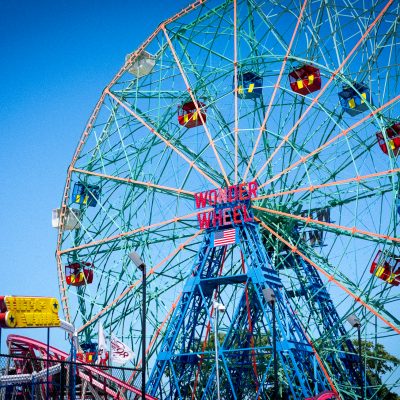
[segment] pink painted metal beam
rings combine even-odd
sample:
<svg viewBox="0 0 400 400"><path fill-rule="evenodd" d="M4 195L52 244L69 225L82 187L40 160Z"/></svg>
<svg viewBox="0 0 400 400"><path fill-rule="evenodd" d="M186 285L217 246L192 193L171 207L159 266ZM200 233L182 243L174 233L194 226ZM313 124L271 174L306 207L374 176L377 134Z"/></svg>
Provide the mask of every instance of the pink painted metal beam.
<svg viewBox="0 0 400 400"><path fill-rule="evenodd" d="M129 286L116 298L102 309L88 321L82 326L78 329L78 333L84 329L88 326L95 322L106 312L111 308L116 306L122 299L136 287L142 283L142 277ZM150 277L156 271L164 264L171 259L183 249L191 243L197 236L204 231L200 230L190 237L182 244L176 248L162 260L156 265L147 272L146 278Z"/></svg>
<svg viewBox="0 0 400 400"><path fill-rule="evenodd" d="M340 225L332 223L313 219L309 216L305 217L292 214L280 211L257 206L252 206L252 208L261 211L266 212L270 214L277 215L293 219L302 221L308 224L312 223L313 224L324 226L334 229L340 230L352 234L358 234L364 236L391 241L396 243L400 243L400 238L393 237L388 235L362 230L354 226L350 227Z"/></svg>
<svg viewBox="0 0 400 400"><path fill-rule="evenodd" d="M378 108L377 108L349 127L345 129L319 147L290 165L286 168L267 181L262 184L259 188L261 188L271 183L276 180L281 176L287 173L294 168L301 164L304 164L306 161L320 152L342 137L345 137L350 132L357 127L375 115L381 112L388 107L400 99L400 94L387 102Z"/></svg>
<svg viewBox="0 0 400 400"><path fill-rule="evenodd" d="M208 128L206 124L202 113L199 107L198 102L190 85L187 77L170 38L164 24L162 24L161 27L165 35L172 54L174 58L180 72L183 80L186 86L186 89L194 104L199 117L201 121L207 136L210 145L213 151L222 174L228 187L230 183L225 170L218 153L216 148L215 143Z"/></svg>
<svg viewBox="0 0 400 400"><path fill-rule="evenodd" d="M238 130L239 132L238 123L238 64L238 60L237 37L237 0L234 0L234 17L233 15L234 21L234 60L233 64L234 70L234 141L235 145L234 152L234 180L235 186L238 182Z"/></svg>
<svg viewBox="0 0 400 400"><path fill-rule="evenodd" d="M181 216L172 218L164 221L159 222L149 225L138 228L131 231L125 232L101 239L70 248L56 252L60 255L65 254L70 252L103 244L108 243L117 239L134 235L137 233L142 232L156 228L183 220L189 219L193 217L198 215L199 213L211 211L214 209L210 208L201 211L195 212Z"/></svg>
<svg viewBox="0 0 400 400"><path fill-rule="evenodd" d="M146 188L156 189L157 190L175 193L179 195L183 194L194 197L194 192L189 191L182 189L170 187L162 185L155 184L151 182L147 182L135 180L128 178L124 178L106 174L74 168L72 168L72 172L80 173L88 175L100 177L101 178L115 181L134 185Z"/></svg>
<svg viewBox="0 0 400 400"><path fill-rule="evenodd" d="M286 191L271 193L266 195L262 195L254 198L254 200L259 200L276 197L297 193L304 192L311 192L328 187L344 185L346 184L355 182L360 183L366 180L400 173L400 168L391 169L370 174L364 175L358 175L354 177L336 181L328 182L328 183L312 185L307 187L302 187Z"/></svg>
<svg viewBox="0 0 400 400"><path fill-rule="evenodd" d="M218 187L220 185L211 178L200 168L195 164L195 161L191 160L168 140L162 135L158 132L148 123L141 117L137 114L129 107L124 103L116 96L107 89L106 90L108 95L116 102L122 107L130 114L147 128L151 132L155 135L183 159L188 163L190 168L194 168L198 172L206 179L215 186Z"/></svg>

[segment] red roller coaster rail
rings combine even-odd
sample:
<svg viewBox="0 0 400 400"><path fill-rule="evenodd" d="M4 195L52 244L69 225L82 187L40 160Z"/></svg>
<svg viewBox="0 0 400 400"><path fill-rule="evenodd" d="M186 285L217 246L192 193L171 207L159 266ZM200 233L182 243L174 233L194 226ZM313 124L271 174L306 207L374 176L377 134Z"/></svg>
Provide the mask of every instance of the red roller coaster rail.
<svg viewBox="0 0 400 400"><path fill-rule="evenodd" d="M94 366L81 365L77 370L77 375L81 380L89 383L94 387L106 392L110 396L115 399L123 399L122 391L129 391L140 396L142 390L132 386ZM47 353L47 345L39 341L27 337L16 335L9 335L7 339L7 343L10 355L14 358L15 365L21 367L20 374L31 372L26 370L26 365L22 357L27 358L39 358L44 359L44 364L46 363ZM55 362L67 361L68 354L50 345L48 358L53 366ZM146 395L146 400L157 400L154 396ZM120 389L115 391L115 386ZM81 364L77 360L77 365ZM20 361L17 357L21 357ZM39 367L39 363L35 363Z"/></svg>

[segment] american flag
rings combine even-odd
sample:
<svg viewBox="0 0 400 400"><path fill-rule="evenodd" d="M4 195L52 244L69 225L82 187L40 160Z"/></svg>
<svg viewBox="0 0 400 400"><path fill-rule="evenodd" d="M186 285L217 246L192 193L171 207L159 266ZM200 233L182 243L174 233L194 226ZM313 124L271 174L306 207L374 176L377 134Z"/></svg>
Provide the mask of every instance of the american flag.
<svg viewBox="0 0 400 400"><path fill-rule="evenodd" d="M236 242L236 229L234 228L232 229L228 229L217 231L214 234L214 247L219 246L225 245L232 244Z"/></svg>

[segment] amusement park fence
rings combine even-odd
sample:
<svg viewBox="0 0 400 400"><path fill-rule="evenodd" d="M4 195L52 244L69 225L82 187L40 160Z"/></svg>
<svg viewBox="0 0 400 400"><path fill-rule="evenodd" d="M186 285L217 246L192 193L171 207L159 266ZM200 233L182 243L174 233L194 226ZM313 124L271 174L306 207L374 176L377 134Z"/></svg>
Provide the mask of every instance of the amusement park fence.
<svg viewBox="0 0 400 400"><path fill-rule="evenodd" d="M48 360L44 358L0 354L0 400L15 400L48 399L56 400L67 399L73 400L84 399L110 399L115 398L134 399L138 396L130 391L125 391L116 381L128 382L136 388L140 387L141 377L140 369L111 366L101 366L91 363L73 362L65 360Z"/></svg>

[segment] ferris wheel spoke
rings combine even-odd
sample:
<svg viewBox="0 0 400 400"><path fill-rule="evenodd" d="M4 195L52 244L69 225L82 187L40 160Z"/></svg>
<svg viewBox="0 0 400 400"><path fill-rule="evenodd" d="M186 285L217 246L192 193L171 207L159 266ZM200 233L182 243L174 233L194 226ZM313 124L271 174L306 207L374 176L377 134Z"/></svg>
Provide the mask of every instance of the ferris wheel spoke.
<svg viewBox="0 0 400 400"><path fill-rule="evenodd" d="M204 89L208 99L209 97L212 101L207 102L207 109L212 111L219 122L220 126L220 133L225 132L225 135L229 138L231 138L231 133L229 127L229 122L225 118L223 114L219 109L216 103L228 94L223 94L219 97L215 97L215 93L217 92L217 88L215 88L215 83L213 82L208 85L204 85ZM180 34L177 40L181 46L181 49L184 53L190 66L192 72L198 80L205 79L201 77L204 71L198 69L195 63L191 59L190 55L188 53L185 49L185 47L180 39L182 36ZM230 160L228 156L221 155L226 165L230 165ZM229 155L231 154L227 146L225 146L225 152ZM210 92L210 88L214 89L214 93ZM242 159L245 157L241 154ZM215 37L217 36L215 33Z"/></svg>
<svg viewBox="0 0 400 400"><path fill-rule="evenodd" d="M299 118L294 125L284 137L266 161L261 167L256 175L254 179L258 178L262 172L268 165L279 151L282 146L286 143L297 127L304 119L311 110L318 102L321 97L327 89L336 76L340 73L344 66L362 43L363 43L365 39L373 28L379 21L383 16L393 2L393 0L389 0L385 6L374 20L368 27L364 33L354 46L340 65L332 74L325 85L319 90L319 92L304 112Z"/></svg>
<svg viewBox="0 0 400 400"><path fill-rule="evenodd" d="M87 175L99 177L103 179L129 184L147 189L148 188L160 191L160 192L177 194L177 195L191 199L195 198L194 197L194 192L188 191L183 189L173 188L161 185L156 184L151 182L145 182L128 178L124 178L105 174L84 170L76 168L71 168L70 170L77 173L81 173Z"/></svg>
<svg viewBox="0 0 400 400"><path fill-rule="evenodd" d="M97 321L101 316L110 311L114 308L135 288L141 284L142 279L137 279L134 283L130 285L118 296L112 301L106 305L103 309L98 312L88 321L82 326L77 330L80 332L90 325ZM167 262L171 260L181 251L185 248L204 231L200 230L190 237L183 243L176 248L170 253L162 260L153 267L147 272L146 277L150 277L152 275L162 266Z"/></svg>
<svg viewBox="0 0 400 400"><path fill-rule="evenodd" d="M59 255L65 254L79 250L104 244L123 238L127 238L135 235L135 234L174 223L192 218L200 213L212 211L212 208L208 208L200 211L176 217L166 220L149 225L145 226L126 232L125 232L105 238L63 250L59 250L58 253Z"/></svg>
<svg viewBox="0 0 400 400"><path fill-rule="evenodd" d="M336 181L329 182L322 184L318 184L312 185L305 187L301 187L285 191L272 193L256 197L254 200L260 200L277 197L298 193L303 192L313 192L317 190L329 187L349 184L354 183L360 184L364 181L371 179L378 178L384 176L388 176L395 175L400 173L400 168L391 169L364 175L358 175L354 177Z"/></svg>
<svg viewBox="0 0 400 400"><path fill-rule="evenodd" d="M381 186L374 190L369 190L367 186L362 188L358 187L357 186L356 193L350 188L347 190L337 191L332 193L326 194L319 196L313 196L313 199L315 200L328 201L323 206L310 209L310 211L316 211L328 207L341 206L339 207L347 206L351 204L356 204L361 200L369 199L373 200L377 200L377 190L382 195L389 193L393 191L393 183L389 183ZM306 196L302 197L304 198L297 200L300 203ZM378 241L375 238L374 241Z"/></svg>
<svg viewBox="0 0 400 400"><path fill-rule="evenodd" d="M218 16L220 23L224 18L224 14L231 3L231 0L225 0L223 3L209 11L199 16L196 22L191 23L187 23L185 31L191 30L197 27L198 29L198 25L204 22L208 22L212 16ZM200 48L207 51L207 52L216 56L220 59L230 63L231 59L213 47L213 43L205 45L197 41L196 41L194 37L187 38L183 31L173 32L180 37L190 42ZM203 0L204 3L207 0Z"/></svg>
<svg viewBox="0 0 400 400"><path fill-rule="evenodd" d="M276 83L275 83L273 92L271 97L262 123L260 129L259 133L256 140L252 151L250 157L246 170L244 174L243 181L246 181L247 176L254 158L256 152L262 135L263 135L267 121L271 111L273 103L281 81L291 49L295 39L300 23L302 19L305 8L307 4L308 0L304 0L303 4L298 17L292 36L282 63L281 67Z"/></svg>
<svg viewBox="0 0 400 400"><path fill-rule="evenodd" d="M162 29L164 33L172 54L180 72L186 86L187 91L193 102L196 108L197 114L199 116L205 131L208 138L209 143L213 151L220 169L225 181L228 186L230 185L225 169L222 163L218 153L216 149L214 141L206 124L205 123L204 117L200 110L198 102L194 95L192 88L190 86L188 79L182 66L180 62L175 49L173 45L166 29L164 25L162 25Z"/></svg>
<svg viewBox="0 0 400 400"><path fill-rule="evenodd" d="M234 32L234 39L233 37L234 45L233 70L234 70L234 124L234 144L235 142L234 151L234 183L236 186L238 179L238 133L239 129L238 112L238 58L237 27L237 0L233 0L233 14L234 24L233 28Z"/></svg>
<svg viewBox="0 0 400 400"><path fill-rule="evenodd" d="M400 94L390 100L361 119L349 127L343 130L338 134L313 151L306 155L302 157L297 161L290 165L267 181L260 185L260 189L281 177L282 175L286 174L294 168L301 164L303 164L309 159L317 154L335 142L339 139L347 136L349 132L353 130L376 115L395 103L400 100Z"/></svg>
<svg viewBox="0 0 400 400"><path fill-rule="evenodd" d="M337 280L334 275L330 274L301 252L298 249L295 245L293 245L286 240L275 231L263 222L261 220L260 223L264 229L265 229L280 241L284 244L294 253L300 256L301 258L312 266L326 278L351 297L357 302L361 304L364 308L368 310L389 327L397 333L400 334L400 328L395 326L393 323L388 320L383 316L376 309L366 302L358 295L354 293L350 290L342 283Z"/></svg>
<svg viewBox="0 0 400 400"><path fill-rule="evenodd" d="M309 30L312 39L308 45L307 50L307 54L309 54L309 58L313 59L318 49L320 49L319 54L323 61L323 65L335 65L330 54L329 47L324 41L320 39L321 35L320 34L321 30L325 25L323 21L323 16L326 11L329 5L325 2L319 9L314 24L312 20L310 21ZM339 65L340 61L336 64ZM311 19L309 14L308 17Z"/></svg>
<svg viewBox="0 0 400 400"><path fill-rule="evenodd" d="M153 32L139 47L136 51L131 54L125 61L125 63L106 87L106 90L108 90L114 85L118 82L118 81L129 68L129 65L139 57L148 46L157 36L161 30L161 26L158 26ZM208 0L197 0L187 6L173 16L164 21L164 25L170 24L174 22L181 17L185 16L205 3Z"/></svg>
<svg viewBox="0 0 400 400"><path fill-rule="evenodd" d="M204 45L196 41L194 38L190 37L190 38L180 31L179 33L175 33L179 39L184 39L184 41L189 42L193 45L204 51L206 51L215 56L226 62L231 62L231 59L216 51L211 48L208 48Z"/></svg>
<svg viewBox="0 0 400 400"><path fill-rule="evenodd" d="M199 173L216 187L219 187L219 184L211 178L200 168L196 165L195 161L191 160L162 135L159 133L152 127L141 117L132 110L112 93L108 89L107 94L119 104L130 114L140 122L161 140L170 148L175 152L188 163L191 168L193 167Z"/></svg>
<svg viewBox="0 0 400 400"><path fill-rule="evenodd" d="M400 238L399 238L359 229L356 227L348 227L328 222L321 221L313 219L309 216L310 217L304 217L280 211L257 206L253 205L252 208L261 211L271 214L289 218L305 222L307 225L322 226L333 230L333 231L347 234L369 240L376 240L383 243L387 242L400 243Z"/></svg>
<svg viewBox="0 0 400 400"><path fill-rule="evenodd" d="M389 93L389 82L391 77L390 76L390 67L393 63L391 62L393 57L395 57L392 52L390 52L388 57L386 70L384 82L383 87L383 93L382 97L386 99L386 94ZM395 40L395 34L397 26L397 22L395 18L392 25L390 30L391 35L387 35L387 41L391 40L391 44L388 44L388 42L386 42L385 37L384 37L379 45L382 49L382 51L385 47L389 46L394 49L396 45ZM399 14L400 12L400 5L398 8L397 14ZM380 68L385 68L382 66L380 66ZM384 41L385 39L385 43L381 43Z"/></svg>
<svg viewBox="0 0 400 400"><path fill-rule="evenodd" d="M73 167L78 159L81 152L88 138L94 124L102 107L106 95L105 92L103 92L92 113L87 124L86 124L85 128L78 145L76 149L70 165ZM64 189L68 190L68 186Z"/></svg>
<svg viewBox="0 0 400 400"><path fill-rule="evenodd" d="M377 187L372 187L366 182L362 180L363 176L357 175L361 178L355 177L356 181L360 179L356 186L349 184L342 186L338 184L336 191L323 191L313 190L313 185L311 185L312 190L303 192L302 196L296 198L295 204L301 204L307 199L314 201L321 201L327 207L347 205L354 202L356 207L359 200L370 198L372 199L376 198L376 193L383 195L393 189L393 176L390 182L386 183L379 183ZM358 152L357 154L351 153L351 158L348 157L348 162L340 163L340 167L336 167L334 171L335 175L332 176L329 168L325 168L328 174L326 179L322 179L321 185L329 184L331 179L342 172L346 175L347 168L352 166L359 158L361 166L364 162L363 154L370 152L374 142L370 144L366 145L364 151ZM321 167L326 167L327 160L321 162L320 166L317 165L315 156L311 164L312 170L307 169L307 174L311 171L315 173L321 170ZM302 190L301 185L301 180L288 192L298 189ZM294 201L294 193L289 194L290 201ZM368 176L373 178L373 173ZM359 173L356 168L356 173Z"/></svg>

